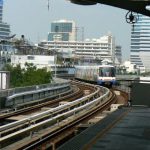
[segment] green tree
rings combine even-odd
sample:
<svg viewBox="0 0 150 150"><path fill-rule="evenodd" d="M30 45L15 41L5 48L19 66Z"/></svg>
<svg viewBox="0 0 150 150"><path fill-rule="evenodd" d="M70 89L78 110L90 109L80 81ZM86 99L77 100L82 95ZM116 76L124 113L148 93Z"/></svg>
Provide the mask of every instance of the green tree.
<svg viewBox="0 0 150 150"><path fill-rule="evenodd" d="M42 84L46 84L51 82L52 76L50 71L49 70L48 72L46 68L38 69L34 65L30 63L26 63L25 65L25 69L21 69L20 65L15 66L17 67L10 66L12 65L7 65L5 69L5 70L10 71L10 83L11 87L12 87L29 86Z"/></svg>
<svg viewBox="0 0 150 150"><path fill-rule="evenodd" d="M10 71L10 85L11 87L15 87L22 86L23 80L23 75L24 69L21 69L21 67L19 63L18 65L14 67L8 64L7 63L5 70Z"/></svg>
<svg viewBox="0 0 150 150"><path fill-rule="evenodd" d="M27 63L25 64L26 70L24 74L24 84L27 85L32 85L43 84L50 83L52 78L51 73L49 71L48 72L46 68L38 69L32 64Z"/></svg>

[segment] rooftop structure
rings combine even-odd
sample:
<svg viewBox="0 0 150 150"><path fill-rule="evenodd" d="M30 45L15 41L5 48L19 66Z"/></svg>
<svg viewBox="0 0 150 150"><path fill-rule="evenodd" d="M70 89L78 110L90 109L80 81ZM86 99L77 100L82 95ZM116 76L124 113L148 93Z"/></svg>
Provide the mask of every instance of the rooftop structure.
<svg viewBox="0 0 150 150"><path fill-rule="evenodd" d="M75 23L74 21L62 20L57 20L59 21L55 21L51 23L51 32L48 33L48 41L75 41L76 39L76 28Z"/></svg>

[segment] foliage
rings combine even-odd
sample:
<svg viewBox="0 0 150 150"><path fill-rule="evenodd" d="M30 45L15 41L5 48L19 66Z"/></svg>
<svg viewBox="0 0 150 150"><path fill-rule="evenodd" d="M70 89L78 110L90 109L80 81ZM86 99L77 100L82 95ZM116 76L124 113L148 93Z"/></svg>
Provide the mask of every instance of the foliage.
<svg viewBox="0 0 150 150"><path fill-rule="evenodd" d="M10 71L10 86L16 87L21 86L21 84L23 81L23 71L20 66L20 65L15 66L17 67L10 66L12 65L7 64L5 69L6 71Z"/></svg>
<svg viewBox="0 0 150 150"><path fill-rule="evenodd" d="M10 71L10 83L11 87L12 87L29 86L43 84L50 83L52 78L51 74L46 68L38 69L34 65L30 63L26 63L25 65L25 69L21 69L21 68L20 64L14 67L11 65L6 65L5 71Z"/></svg>

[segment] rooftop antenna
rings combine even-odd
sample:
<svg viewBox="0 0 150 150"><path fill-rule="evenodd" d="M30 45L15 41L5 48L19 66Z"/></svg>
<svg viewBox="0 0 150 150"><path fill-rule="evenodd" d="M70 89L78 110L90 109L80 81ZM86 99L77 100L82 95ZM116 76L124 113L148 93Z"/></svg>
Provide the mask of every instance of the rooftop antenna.
<svg viewBox="0 0 150 150"><path fill-rule="evenodd" d="M48 10L49 12L49 0L48 1L48 6L47 4Z"/></svg>

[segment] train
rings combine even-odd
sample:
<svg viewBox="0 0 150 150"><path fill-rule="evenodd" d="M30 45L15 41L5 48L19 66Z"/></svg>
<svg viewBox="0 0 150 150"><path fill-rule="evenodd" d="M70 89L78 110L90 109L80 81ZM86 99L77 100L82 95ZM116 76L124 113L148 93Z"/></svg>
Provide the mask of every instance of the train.
<svg viewBox="0 0 150 150"><path fill-rule="evenodd" d="M95 82L99 85L105 86L107 85L109 86L116 85L116 71L115 66L111 65L95 65L91 66L75 66L75 78L78 79L90 82Z"/></svg>

